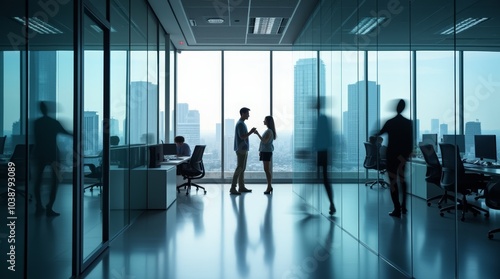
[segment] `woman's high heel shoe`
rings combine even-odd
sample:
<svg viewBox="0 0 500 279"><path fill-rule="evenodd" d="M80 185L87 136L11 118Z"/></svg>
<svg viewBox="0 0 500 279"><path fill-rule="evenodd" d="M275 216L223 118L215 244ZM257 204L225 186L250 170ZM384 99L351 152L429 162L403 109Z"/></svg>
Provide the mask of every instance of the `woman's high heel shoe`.
<svg viewBox="0 0 500 279"><path fill-rule="evenodd" d="M272 186L269 190L269 187L268 190L263 193L265 194L268 195L266 194L271 194L273 190Z"/></svg>

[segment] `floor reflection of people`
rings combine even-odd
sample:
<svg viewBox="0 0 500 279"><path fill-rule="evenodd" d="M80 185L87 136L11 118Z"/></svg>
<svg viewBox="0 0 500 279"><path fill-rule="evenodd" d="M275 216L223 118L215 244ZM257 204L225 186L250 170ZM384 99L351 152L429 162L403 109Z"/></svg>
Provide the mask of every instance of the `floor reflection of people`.
<svg viewBox="0 0 500 279"><path fill-rule="evenodd" d="M271 268L274 266L275 248L273 228L272 207L272 196L267 196L268 200L263 223L261 227L261 235L262 243L264 247L264 263ZM274 278L272 272L269 273L270 278Z"/></svg>
<svg viewBox="0 0 500 279"><path fill-rule="evenodd" d="M236 201L236 196L231 194L231 199L233 211L235 215L237 221L237 225L235 235L235 249L236 255L237 269L240 275L244 277L248 276L249 272L249 264L247 258L247 250L249 241L248 236L247 223L245 214L244 199L245 195L238 196L239 200L237 206Z"/></svg>
<svg viewBox="0 0 500 279"><path fill-rule="evenodd" d="M71 135L66 129L65 130L59 121L48 115L54 111L49 111L54 104L42 101L39 104L39 108L43 116L34 121L34 142L33 159L35 166L34 186L36 206L36 214L40 216L44 211L47 216L57 216L61 215L53 210L53 205L55 201L59 182L60 170L60 152L57 146L57 136L60 134L64 134ZM44 169L48 166L50 167L51 181L49 200L45 208L43 207L41 199L41 190L42 180Z"/></svg>

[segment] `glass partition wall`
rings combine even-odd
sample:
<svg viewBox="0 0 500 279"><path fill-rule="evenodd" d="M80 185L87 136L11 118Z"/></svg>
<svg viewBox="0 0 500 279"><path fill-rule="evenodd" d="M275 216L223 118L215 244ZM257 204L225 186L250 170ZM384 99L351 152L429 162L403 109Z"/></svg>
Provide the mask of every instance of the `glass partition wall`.
<svg viewBox="0 0 500 279"><path fill-rule="evenodd" d="M77 278L108 245L110 241L130 225L136 217L147 209L146 187L132 187L147 185L147 145L160 142L168 131L171 121L170 116L163 113L165 100L170 98L170 73L169 56L173 54L166 34L146 1L113 0L109 1L26 1L7 1L2 3L0 47L0 137L6 136L5 149L0 153L2 168L4 161L14 161L16 166L9 169L16 178L16 195L4 193L7 177L0 171L0 216L7 221L7 209L15 204L15 229L0 228L0 236L15 232L15 267L0 269L0 278L33 278L40 274L47 278ZM5 263L10 258L6 238L0 237L1 262ZM128 266L131 258L124 258L124 266ZM167 123L164 129L160 129L160 123Z"/></svg>

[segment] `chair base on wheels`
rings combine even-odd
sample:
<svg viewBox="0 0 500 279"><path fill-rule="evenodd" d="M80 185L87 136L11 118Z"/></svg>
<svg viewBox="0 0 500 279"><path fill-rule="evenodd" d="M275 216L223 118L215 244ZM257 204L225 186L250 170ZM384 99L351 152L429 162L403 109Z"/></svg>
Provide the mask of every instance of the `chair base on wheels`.
<svg viewBox="0 0 500 279"><path fill-rule="evenodd" d="M99 187L99 188L102 192L102 184L100 183L94 183L94 184L84 187L84 191L88 189L90 189L90 192L93 192L93 188L95 187Z"/></svg>
<svg viewBox="0 0 500 279"><path fill-rule="evenodd" d="M197 190L202 189L204 192L205 195L207 192L205 188L205 187L202 186L192 182L188 181L189 182L184 183L181 185L177 186L177 190L179 194L180 192L180 188L184 187L186 190L186 195L189 195L189 190L190 192L191 186L192 186L196 187L196 191L199 191Z"/></svg>
<svg viewBox="0 0 500 279"><path fill-rule="evenodd" d="M383 179L376 179L378 180L369 181L365 182L365 186L370 186L371 189L373 189L373 186L378 185L379 185L383 188L385 188L389 187L389 183L387 182Z"/></svg>
<svg viewBox="0 0 500 279"><path fill-rule="evenodd" d="M431 201L438 199L439 199L438 203L438 208L442 208L442 202L447 203L448 200L453 201L455 200L455 197L451 195L447 194L447 192L444 193L444 194L433 197L426 200L428 206L431 206Z"/></svg>
<svg viewBox="0 0 500 279"><path fill-rule="evenodd" d="M462 215L460 219L461 221L465 221L465 213L470 212L472 212L474 216L481 214L481 212L485 212L485 217L488 218L489 216L489 211L481 207L468 203L465 197L456 205L457 209L462 211ZM440 216L444 216L444 212L446 211L447 212L455 209L455 205L451 205L440 209Z"/></svg>

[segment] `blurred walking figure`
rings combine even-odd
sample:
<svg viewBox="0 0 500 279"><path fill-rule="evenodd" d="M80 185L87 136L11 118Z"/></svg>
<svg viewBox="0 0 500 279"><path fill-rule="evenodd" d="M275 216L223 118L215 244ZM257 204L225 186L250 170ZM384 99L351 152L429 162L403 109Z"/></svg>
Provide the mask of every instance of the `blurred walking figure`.
<svg viewBox="0 0 500 279"><path fill-rule="evenodd" d="M60 134L72 135L65 129L64 129L60 122L50 116L49 115L49 108L51 108L47 102L41 101L39 104L39 108L43 116L34 121L34 148L33 152L35 168L34 186L36 206L36 214L40 216L44 211L47 216L57 216L61 215L53 210L53 205L55 201L58 188L59 180L58 176L60 173L60 152L57 146L57 136ZM43 172L46 166L50 166L51 180L51 184L49 200L45 208L43 207L41 199L41 188Z"/></svg>
<svg viewBox="0 0 500 279"><path fill-rule="evenodd" d="M313 147L317 152L317 165L321 170L323 177L323 182L330 204L329 210L329 214L332 215L336 212L336 209L333 200L333 191L331 183L329 178L328 171L328 167L333 144L333 130L332 123L331 119L322 112L320 107L319 112L315 135L315 137L313 140Z"/></svg>
<svg viewBox="0 0 500 279"><path fill-rule="evenodd" d="M266 116L263 122L267 127L266 131L261 136L256 129L255 133L259 138L261 140L259 148L259 160L263 162L263 166L267 181L267 188L264 194L271 194L273 190L272 183L272 166L271 164L273 151L274 149L273 142L276 138L276 132L274 120L272 116Z"/></svg>
<svg viewBox="0 0 500 279"><path fill-rule="evenodd" d="M406 118L401 114L405 108L405 101L401 98L396 105L396 116L390 119L385 123L380 131L375 135L388 134L388 142L386 152L387 168L387 172L389 176L391 198L394 206L394 210L388 214L391 216L400 218L399 217L407 212L406 201L407 183L405 177L405 171L406 163L409 159L413 148L413 138L412 121ZM399 201L399 191L398 182L401 187L402 197L402 202Z"/></svg>

